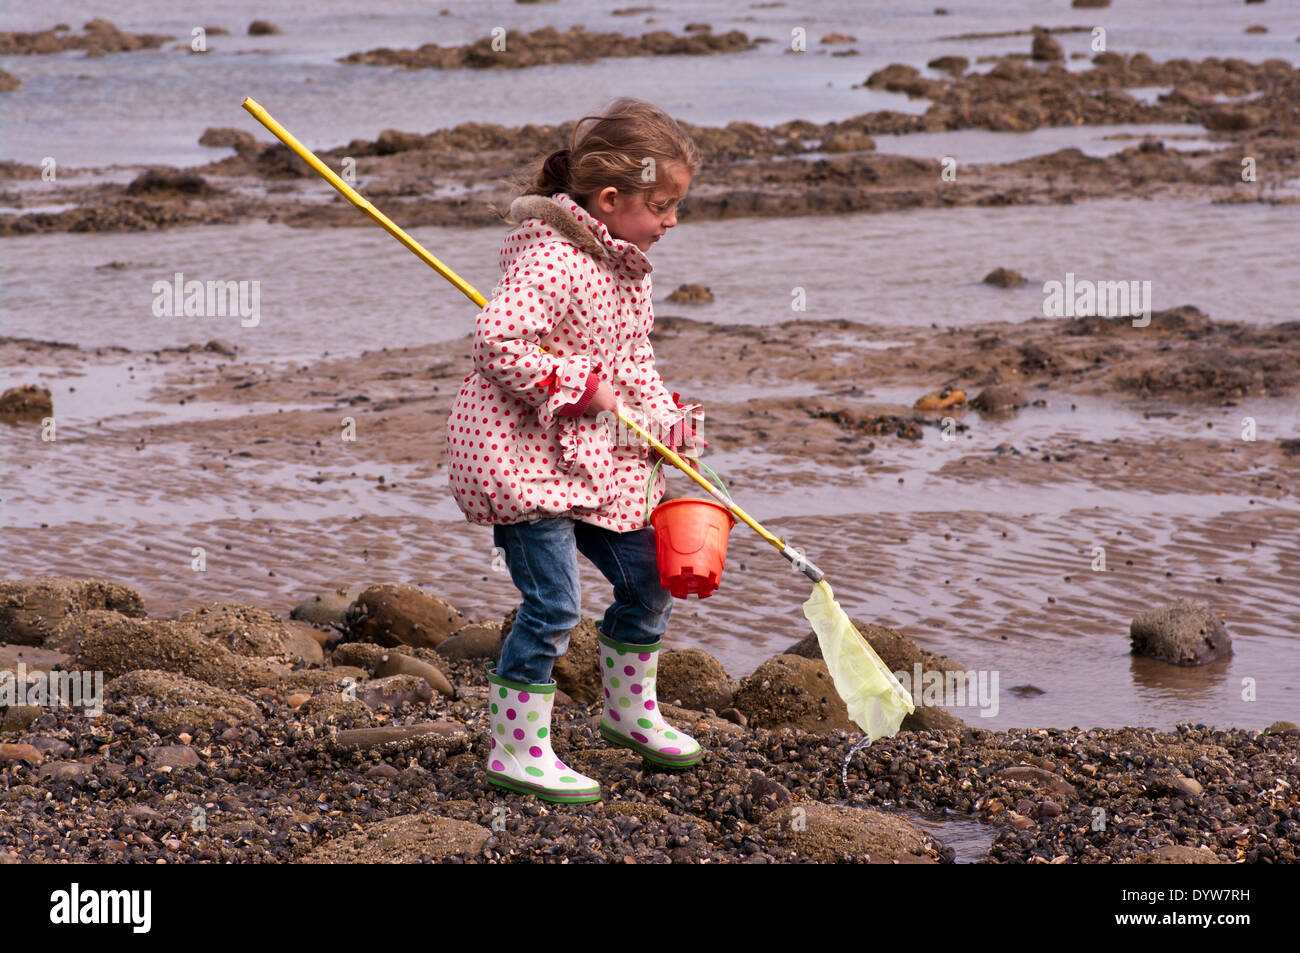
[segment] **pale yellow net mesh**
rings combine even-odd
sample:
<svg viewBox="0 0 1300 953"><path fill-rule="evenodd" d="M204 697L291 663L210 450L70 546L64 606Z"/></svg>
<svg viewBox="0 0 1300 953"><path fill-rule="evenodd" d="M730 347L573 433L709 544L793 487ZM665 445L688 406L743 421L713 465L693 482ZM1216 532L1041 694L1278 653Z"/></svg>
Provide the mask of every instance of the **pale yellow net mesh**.
<svg viewBox="0 0 1300 953"><path fill-rule="evenodd" d="M815 585L811 596L803 605L804 614L817 636L824 658L837 691L846 704L849 715L871 741L895 734L905 716L915 711L911 696L854 626L837 602L829 585L823 580Z"/></svg>

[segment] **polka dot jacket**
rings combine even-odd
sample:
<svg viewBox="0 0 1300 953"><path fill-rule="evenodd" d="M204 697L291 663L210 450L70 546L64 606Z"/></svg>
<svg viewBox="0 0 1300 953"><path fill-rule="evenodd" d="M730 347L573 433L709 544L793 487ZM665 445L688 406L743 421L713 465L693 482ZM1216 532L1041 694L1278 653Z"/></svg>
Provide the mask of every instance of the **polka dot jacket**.
<svg viewBox="0 0 1300 953"><path fill-rule="evenodd" d="M446 439L449 478L454 497L469 521L482 524L515 523L562 515L622 533L643 527L647 482L657 454L629 433L620 440L617 420L584 412L600 380L608 381L629 414L673 449L695 447L694 434L703 415L698 404L680 405L659 376L648 337L653 326L651 262L633 243L614 238L605 226L564 192L519 197L511 204L510 221L521 223L505 237L499 257L503 275L476 321L472 373L465 378L447 422ZM661 471L649 498L652 506L662 497L666 481Z"/></svg>

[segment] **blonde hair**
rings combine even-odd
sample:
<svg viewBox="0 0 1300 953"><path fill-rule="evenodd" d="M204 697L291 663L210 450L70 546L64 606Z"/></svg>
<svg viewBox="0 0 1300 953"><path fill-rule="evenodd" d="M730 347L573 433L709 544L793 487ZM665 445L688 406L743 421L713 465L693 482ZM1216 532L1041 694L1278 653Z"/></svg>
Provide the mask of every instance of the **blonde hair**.
<svg viewBox="0 0 1300 953"><path fill-rule="evenodd" d="M585 116L574 124L568 149L553 152L534 163L527 178L509 180L516 195L566 193L582 203L605 188L613 186L622 194L653 193L660 183L659 168L668 163L681 163L694 177L702 163L695 143L676 121L653 104L631 97L621 97L611 101L602 114ZM655 171L649 179L645 175L647 168Z"/></svg>

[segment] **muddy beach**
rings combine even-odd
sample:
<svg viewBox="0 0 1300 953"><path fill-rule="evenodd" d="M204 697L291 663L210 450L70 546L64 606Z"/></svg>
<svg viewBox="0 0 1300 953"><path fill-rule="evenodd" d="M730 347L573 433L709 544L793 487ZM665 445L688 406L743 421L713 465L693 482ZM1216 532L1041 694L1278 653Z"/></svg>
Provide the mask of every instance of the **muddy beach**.
<svg viewBox="0 0 1300 953"><path fill-rule="evenodd" d="M1044 71L1017 58L1005 58L988 72L925 80L915 67L896 63L865 78L865 85L934 100L921 116L882 110L823 125L800 120L769 128L738 121L721 128L684 125L699 144L705 162L682 221L841 214L974 205L1059 204L1118 197L1151 199L1196 196L1223 202L1296 202L1300 197L1276 191L1297 175L1296 137L1300 132L1300 72L1280 59L1257 64L1214 58L1157 63L1140 53L1129 57L1108 53L1080 73L1053 66ZM366 221L279 143L269 144L238 128L209 128L198 141L208 147L235 150L235 155L189 169L146 167L64 171L73 184L42 181L42 168L0 162L0 196L8 209L0 215L0 235L153 229L257 220L302 227L366 226ZM508 205L504 180L542 150L567 146L572 126L505 126L477 122L427 133L389 129L372 141L357 140L318 152L333 168L349 170L371 199L404 225L481 226L498 222L492 207ZM1131 125L1171 124L1202 131L1207 147L1179 150L1179 141L1146 137L1103 158L1072 149L1013 162L944 165L940 157L876 154L874 136L969 130L1024 132L1048 126ZM1146 104L1123 90L1163 86L1171 90ZM1249 157L1255 170L1249 182L1243 178L1243 157ZM116 182L84 185L107 172Z"/></svg>
<svg viewBox="0 0 1300 953"><path fill-rule="evenodd" d="M782 3L690 12L521 4L498 52L473 13L454 4L415 30L386 1L340 31L288 15L210 28L207 56L189 49L190 25L148 5L71 30L25 19L0 37L0 92L20 145L0 160L0 262L5 290L0 391L5 523L0 540L0 861L8 863L1293 863L1300 843L1296 623L1300 616L1300 318L1292 306L1300 181L1300 76L1281 4L1248 9L1271 30L1162 39L1161 11L1060 9L1044 31L1039 12L907 16L889 30L853 28L845 11L810 19L806 56L794 55ZM557 674L556 751L603 785L604 803L560 808L502 794L484 781L487 675L518 598L481 527L467 527L448 493L443 424L470 365L472 307L410 258L237 107L254 94L378 206L488 292L512 175L562 145L592 92L629 83L660 90L704 157L672 239L656 251L654 353L670 388L705 406L706 457L745 509L814 557L857 625L895 671L971 677L971 695L921 704L899 733L862 749L799 610L808 585L750 531L733 530L721 590L674 606L660 690L667 714L709 750L698 769L666 772L602 740L589 662L609 586L583 564L583 621ZM156 280L189 277L261 281L261 326L150 311ZM1191 603L1232 648L1196 666L1135 653L1134 622L1154 608ZM60 706L2 677L20 670L38 687L46 673L102 672L102 715ZM1074 280L1132 284L1133 315L1074 300ZM400 609L379 626L354 608L373 587L397 587ZM108 101L129 102L141 74L155 79L139 108L160 114L150 132ZM54 95L93 148L43 118ZM1111 27L1111 53L1089 49L1091 16ZM1071 283L1054 312L1050 282ZM694 492L675 474L668 497Z"/></svg>

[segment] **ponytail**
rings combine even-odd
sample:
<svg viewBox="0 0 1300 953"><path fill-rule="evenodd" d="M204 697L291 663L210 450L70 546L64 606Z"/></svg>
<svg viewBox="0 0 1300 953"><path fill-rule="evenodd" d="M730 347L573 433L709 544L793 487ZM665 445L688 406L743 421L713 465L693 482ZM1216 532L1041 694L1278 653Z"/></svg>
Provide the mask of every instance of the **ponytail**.
<svg viewBox="0 0 1300 953"><path fill-rule="evenodd" d="M566 148L553 152L546 158L539 177L538 188L544 190L546 194L552 194L556 192L567 192L569 187L569 164L570 150Z"/></svg>

